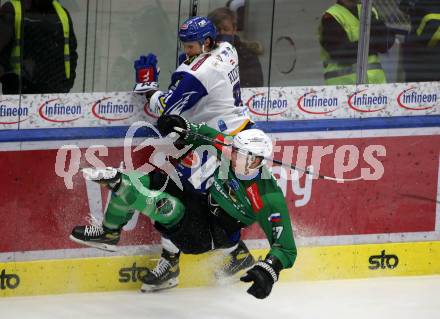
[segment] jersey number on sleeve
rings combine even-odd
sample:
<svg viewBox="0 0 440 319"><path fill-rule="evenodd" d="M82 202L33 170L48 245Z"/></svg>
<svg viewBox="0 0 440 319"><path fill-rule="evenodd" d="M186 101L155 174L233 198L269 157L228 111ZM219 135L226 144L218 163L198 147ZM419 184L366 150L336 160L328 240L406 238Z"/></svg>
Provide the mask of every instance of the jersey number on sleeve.
<svg viewBox="0 0 440 319"><path fill-rule="evenodd" d="M277 227L273 227L273 236L275 240L279 239L283 230L283 226L275 226Z"/></svg>

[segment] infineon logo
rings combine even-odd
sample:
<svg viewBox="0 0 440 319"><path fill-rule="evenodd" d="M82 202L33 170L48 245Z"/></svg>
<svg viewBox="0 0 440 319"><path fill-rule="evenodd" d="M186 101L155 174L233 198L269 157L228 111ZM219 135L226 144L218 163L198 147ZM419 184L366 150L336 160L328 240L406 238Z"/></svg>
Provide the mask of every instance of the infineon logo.
<svg viewBox="0 0 440 319"><path fill-rule="evenodd" d="M423 93L418 93L414 87L409 87L400 93L397 98L397 102L399 106L405 109L412 110L425 110L430 109L434 107L438 99L438 94L434 93L427 94Z"/></svg>
<svg viewBox="0 0 440 319"><path fill-rule="evenodd" d="M98 100L93 103L92 110L92 114L99 119L107 121L120 121L128 119L134 115L134 104L120 104L114 103L110 101L111 97L105 97Z"/></svg>
<svg viewBox="0 0 440 319"><path fill-rule="evenodd" d="M287 111L288 107L288 103L287 99L281 98L270 99L263 93L256 93L248 99L249 100L245 103L248 107L250 112L256 115L263 116L273 116L281 114Z"/></svg>
<svg viewBox="0 0 440 319"><path fill-rule="evenodd" d="M7 125L12 124L16 124L24 121L28 119L29 113L29 106L16 106L17 102L13 102L9 100L0 100L0 124Z"/></svg>
<svg viewBox="0 0 440 319"><path fill-rule="evenodd" d="M339 106L339 102L337 97L320 97L315 91L311 91L306 93L299 98L297 102L297 107L302 111L309 114L327 114L335 111Z"/></svg>
<svg viewBox="0 0 440 319"><path fill-rule="evenodd" d="M384 95L372 95L365 93L368 89L357 91L350 95L348 100L348 104L350 108L358 112L376 112L384 109L388 103L388 97Z"/></svg>
<svg viewBox="0 0 440 319"><path fill-rule="evenodd" d="M81 105L69 104L63 101L59 98L47 100L42 103L39 108L39 113L40 117L47 121L56 123L71 122L78 120L82 115L82 110Z"/></svg>

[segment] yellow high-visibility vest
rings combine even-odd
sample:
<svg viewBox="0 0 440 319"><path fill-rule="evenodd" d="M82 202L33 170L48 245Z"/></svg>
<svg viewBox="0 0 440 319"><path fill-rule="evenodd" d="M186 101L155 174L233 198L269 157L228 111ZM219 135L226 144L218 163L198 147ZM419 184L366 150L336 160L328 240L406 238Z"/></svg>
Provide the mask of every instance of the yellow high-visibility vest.
<svg viewBox="0 0 440 319"><path fill-rule="evenodd" d="M13 5L15 14L14 19L14 31L15 35L14 39L14 43L11 55L10 61L13 68L13 72L21 76L21 61L22 49L21 44L22 22L23 13L21 0L11 0L11 4ZM68 16L66 12L58 1L53 0L52 4L61 22L63 31L64 39L64 58L65 74L67 79L70 79L70 53L69 38L70 28L69 23Z"/></svg>
<svg viewBox="0 0 440 319"><path fill-rule="evenodd" d="M429 13L423 17L419 26L416 31L417 36L421 36L422 35L425 28L428 23L433 20L440 20L440 14L436 13ZM437 45L437 44L440 40L440 26L439 26L432 36L430 40L427 45L429 47L433 47Z"/></svg>
<svg viewBox="0 0 440 319"><path fill-rule="evenodd" d="M350 65L339 65L336 61L332 60L328 52L323 48L321 48L321 59L323 62L325 83L328 85L345 85L356 84L356 64ZM336 4L325 11L327 13L333 16L344 29L350 42L355 42L359 40L360 23L359 19L352 14L348 9L341 5ZM386 77L381 65L379 57L375 54L370 54L368 57L368 65L367 69L368 83L386 83ZM361 12L361 5L357 5L359 17ZM378 13L373 7L373 13L378 19ZM322 30L320 25L319 35L321 40L322 34Z"/></svg>

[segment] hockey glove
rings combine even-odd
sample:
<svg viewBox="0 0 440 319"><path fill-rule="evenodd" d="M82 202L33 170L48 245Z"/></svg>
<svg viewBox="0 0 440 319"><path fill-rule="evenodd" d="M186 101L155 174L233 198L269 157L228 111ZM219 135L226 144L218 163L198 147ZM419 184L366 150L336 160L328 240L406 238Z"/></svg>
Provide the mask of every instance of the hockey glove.
<svg viewBox="0 0 440 319"><path fill-rule="evenodd" d="M153 93L159 89L158 84L157 82L146 82L144 83L136 83L134 88L132 92L140 94ZM151 95L150 94L148 98L151 97L152 94Z"/></svg>
<svg viewBox="0 0 440 319"><path fill-rule="evenodd" d="M244 282L253 282L252 286L246 291L250 294L259 299L263 299L270 295L273 285L278 279L279 273L282 268L281 263L274 256L270 256L264 261L260 261L255 264L251 269L247 271L246 275L243 276L239 279Z"/></svg>
<svg viewBox="0 0 440 319"><path fill-rule="evenodd" d="M181 128L186 131L189 130L189 123L182 117L178 115L163 115L161 116L160 116L157 122L157 126L160 133L164 136L165 136L172 132L176 132L173 127L176 127ZM185 138L186 134L186 132L178 132L181 137L181 138Z"/></svg>
<svg viewBox="0 0 440 319"><path fill-rule="evenodd" d="M158 82L158 77L160 69L157 66L157 56L151 53L146 56L140 56L139 59L134 61L134 66L136 73L136 80L135 78L136 83L154 82Z"/></svg>
<svg viewBox="0 0 440 319"><path fill-rule="evenodd" d="M160 70L157 64L157 57L151 53L146 56L140 56L139 59L134 61L134 66L136 73L135 79L136 83L133 92L137 93L142 94L158 90L158 77Z"/></svg>

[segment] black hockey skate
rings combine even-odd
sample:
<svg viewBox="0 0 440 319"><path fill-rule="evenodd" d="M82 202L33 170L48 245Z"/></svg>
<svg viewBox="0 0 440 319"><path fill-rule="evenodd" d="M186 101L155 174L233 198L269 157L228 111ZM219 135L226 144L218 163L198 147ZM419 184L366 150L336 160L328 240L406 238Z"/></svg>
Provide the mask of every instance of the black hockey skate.
<svg viewBox="0 0 440 319"><path fill-rule="evenodd" d="M236 275L238 276L239 272L247 269L251 267L255 262L255 260L244 243L241 239L237 247L237 248L228 254L227 259L224 265L214 273L219 283L225 283L234 282Z"/></svg>
<svg viewBox="0 0 440 319"><path fill-rule="evenodd" d="M172 288L178 285L178 276L180 272L179 265L179 257L180 253L174 254L164 249L161 256L155 268L147 273L142 279L143 283L141 288L141 292L152 292Z"/></svg>
<svg viewBox="0 0 440 319"><path fill-rule="evenodd" d="M116 244L119 242L121 230L113 230L105 227L105 226L96 225L92 225L82 226L77 226L73 229L71 234L69 238L73 241L77 243L96 248L108 251L117 251Z"/></svg>

